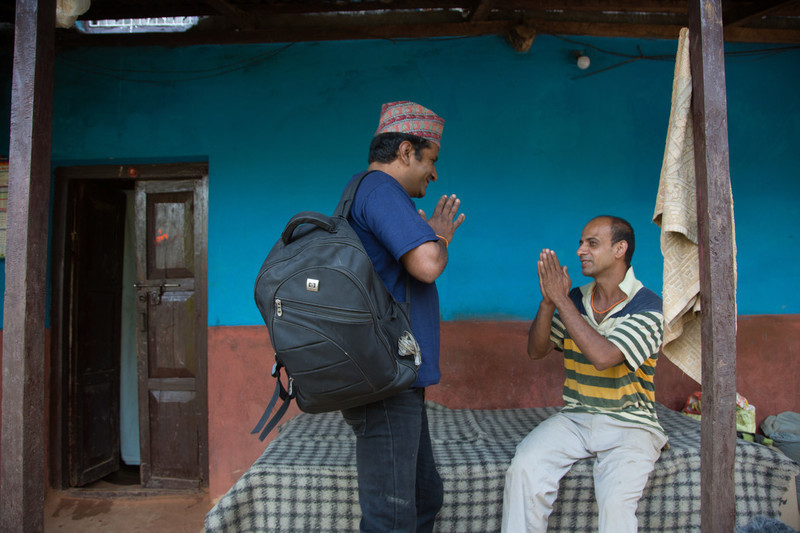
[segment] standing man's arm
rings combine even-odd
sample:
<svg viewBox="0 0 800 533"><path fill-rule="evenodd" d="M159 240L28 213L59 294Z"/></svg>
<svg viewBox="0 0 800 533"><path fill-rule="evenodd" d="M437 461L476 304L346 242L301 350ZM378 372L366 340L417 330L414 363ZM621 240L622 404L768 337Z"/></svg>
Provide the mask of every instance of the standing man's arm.
<svg viewBox="0 0 800 533"><path fill-rule="evenodd" d="M442 196L439 200L431 217L427 222L431 227L436 235L440 237L438 241L428 241L405 253L400 260L407 271L418 280L427 283L433 283L442 273L448 262L447 246L452 239L456 229L461 225L465 218L463 213L456 217L461 201L454 194L450 196ZM425 221L425 213L420 209L420 215Z"/></svg>
<svg viewBox="0 0 800 533"><path fill-rule="evenodd" d="M570 336L582 353L593 365L598 370L604 370L623 362L625 358L621 350L595 330L582 316L569 297L571 282L565 267L561 266L554 251L546 249L540 254L538 266L543 299L552 301L562 321Z"/></svg>

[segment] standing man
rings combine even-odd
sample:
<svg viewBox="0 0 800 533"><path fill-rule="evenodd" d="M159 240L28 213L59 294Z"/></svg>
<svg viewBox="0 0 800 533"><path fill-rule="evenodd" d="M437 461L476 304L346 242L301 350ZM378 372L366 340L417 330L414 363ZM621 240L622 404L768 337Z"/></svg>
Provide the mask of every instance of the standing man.
<svg viewBox="0 0 800 533"><path fill-rule="evenodd" d="M379 125L370 146L368 173L358 188L350 212L350 223L360 238L384 284L398 301L406 301L406 280L410 281L411 323L414 334L421 348L422 360L417 381L407 390L387 399L341 411L357 438L356 452L362 532L431 532L443 498L443 487L434 461L424 401L425 387L439 382L439 303L435 281L443 271L448 261L448 247L456 230L464 220L464 214L457 215L460 201L455 195L441 196L429 220L422 210L417 211L412 198L424 198L429 183L437 179L436 168L444 120L428 109L414 102L402 101L383 104Z"/></svg>
<svg viewBox="0 0 800 533"><path fill-rule="evenodd" d="M555 349L564 353L566 378L563 389L564 409L535 428L519 445L506 475L502 530L507 533L544 532L556 497L560 480L577 460L595 457L594 475L600 533L624 533L637 531L636 509L649 475L667 439L656 416L654 378L657 356L662 340L663 320L661 299L636 279L630 263L634 250L634 233L629 223L617 217L600 215L584 227L577 252L583 273L595 281L573 290L566 266L561 266L555 252L546 248L539 254L538 271L542 300L529 332L528 353L532 359L541 359Z"/></svg>

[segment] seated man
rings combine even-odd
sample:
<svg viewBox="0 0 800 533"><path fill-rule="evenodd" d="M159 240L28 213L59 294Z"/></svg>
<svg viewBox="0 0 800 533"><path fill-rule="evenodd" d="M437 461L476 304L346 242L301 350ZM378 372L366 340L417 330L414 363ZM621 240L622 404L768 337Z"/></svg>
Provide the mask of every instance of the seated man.
<svg viewBox="0 0 800 533"><path fill-rule="evenodd" d="M634 251L634 233L629 223L617 217L601 216L590 221L584 228L577 251L583 274L594 279L591 283L571 290L571 279L552 250L544 249L537 264L542 300L529 332L528 353L533 360L543 358L554 349L564 352L566 375L563 391L565 406L561 412L544 421L523 439L506 474L502 529L505 533L544 532L558 491L559 481L577 460L594 456L595 492L599 509L599 529L601 533L635 532L637 528L636 509L650 473L667 439L657 419L655 408L654 372L663 332L662 300L635 278L630 262Z"/></svg>

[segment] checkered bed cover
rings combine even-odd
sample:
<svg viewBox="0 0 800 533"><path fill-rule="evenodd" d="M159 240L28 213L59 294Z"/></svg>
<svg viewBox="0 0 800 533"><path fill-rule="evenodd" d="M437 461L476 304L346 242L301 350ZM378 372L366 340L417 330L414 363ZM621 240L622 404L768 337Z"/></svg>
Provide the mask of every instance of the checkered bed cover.
<svg viewBox="0 0 800 533"><path fill-rule="evenodd" d="M312 415L302 413L288 422L262 455L206 516L206 530L216 532L357 532L360 518L355 462L355 437L338 412ZM454 410L428 402L428 411L434 452L445 489L443 507L437 518L436 531L448 533L488 533L500 531L504 476L519 441L537 424L558 411L559 407L494 410ZM670 440L670 448L664 451L651 474L637 511L640 532L677 532L700 531L700 423L658 404L658 417ZM789 484L800 468L786 456L765 446L737 440L735 468L737 526L745 524L756 515L779 517L779 506ZM562 532L597 531L597 514L592 475L593 458L577 462L562 480L548 531Z"/></svg>

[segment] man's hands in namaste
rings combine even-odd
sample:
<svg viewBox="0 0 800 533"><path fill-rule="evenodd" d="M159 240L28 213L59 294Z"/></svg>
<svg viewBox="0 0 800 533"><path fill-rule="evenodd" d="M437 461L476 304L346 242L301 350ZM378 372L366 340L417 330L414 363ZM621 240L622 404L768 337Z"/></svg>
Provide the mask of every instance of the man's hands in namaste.
<svg viewBox="0 0 800 533"><path fill-rule="evenodd" d="M547 249L543 249L537 264L540 288L543 299L543 303L550 305L556 306L561 299L568 296L571 286L571 280L567 272L567 266L561 266L556 254L553 250Z"/></svg>

